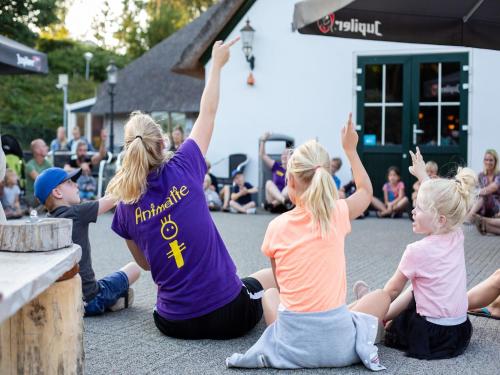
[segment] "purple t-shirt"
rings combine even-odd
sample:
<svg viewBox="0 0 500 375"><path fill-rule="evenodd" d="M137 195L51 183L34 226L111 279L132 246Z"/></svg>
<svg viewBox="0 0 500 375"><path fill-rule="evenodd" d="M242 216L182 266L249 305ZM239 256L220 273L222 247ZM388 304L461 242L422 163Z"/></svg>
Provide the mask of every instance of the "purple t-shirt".
<svg viewBox="0 0 500 375"><path fill-rule="evenodd" d="M280 191L281 191L285 188L286 184L286 169L283 168L280 162L276 161L275 161L273 165L271 170L273 175L273 181Z"/></svg>
<svg viewBox="0 0 500 375"><path fill-rule="evenodd" d="M242 284L236 273L236 268L214 223L207 206L203 189L203 181L207 170L204 158L197 144L191 139L187 139L172 158L157 170L150 173L147 180L147 192L134 204L119 203L113 219L112 229L123 238L133 240L142 251L150 266L153 279L158 288L156 310L162 317L172 320L182 320L202 316L219 308L234 300L241 290Z"/></svg>

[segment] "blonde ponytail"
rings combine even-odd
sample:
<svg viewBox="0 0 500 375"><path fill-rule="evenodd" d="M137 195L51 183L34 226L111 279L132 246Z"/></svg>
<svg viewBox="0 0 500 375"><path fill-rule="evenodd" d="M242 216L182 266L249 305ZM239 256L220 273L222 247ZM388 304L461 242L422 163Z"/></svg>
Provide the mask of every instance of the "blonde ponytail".
<svg viewBox="0 0 500 375"><path fill-rule="evenodd" d="M299 198L301 203L311 212L315 224L319 228L322 239L329 235L331 227L331 217L335 202L338 198L338 193L330 172L330 159L326 150L316 141L312 140L302 145L294 151L288 162L287 174L292 174L295 178L303 183L307 187Z"/></svg>
<svg viewBox="0 0 500 375"><path fill-rule="evenodd" d="M125 142L122 165L114 177L110 181L106 190L106 193L128 204L137 202L147 189L147 177L149 173L160 166L172 156L172 153L164 153L164 137L160 127L151 117L140 112L133 112L129 120L125 126Z"/></svg>
<svg viewBox="0 0 500 375"><path fill-rule="evenodd" d="M470 209L474 203L477 196L477 178L475 172L469 168L459 168L455 177L451 179L439 178L425 181L420 188L417 199L424 207L434 212L437 216L441 215L446 217L446 229L451 230L461 225Z"/></svg>

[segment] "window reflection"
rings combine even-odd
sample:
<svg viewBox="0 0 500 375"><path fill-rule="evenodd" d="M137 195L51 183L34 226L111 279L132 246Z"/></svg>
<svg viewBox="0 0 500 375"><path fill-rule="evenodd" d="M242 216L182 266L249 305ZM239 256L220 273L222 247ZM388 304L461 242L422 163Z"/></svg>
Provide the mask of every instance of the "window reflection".
<svg viewBox="0 0 500 375"><path fill-rule="evenodd" d="M441 94L441 101L446 102L458 102L460 99L460 63L456 62L452 62L450 63L442 63Z"/></svg>
<svg viewBox="0 0 500 375"><path fill-rule="evenodd" d="M438 63L425 63L420 65L420 101L426 102L438 100L438 74L439 68Z"/></svg>
<svg viewBox="0 0 500 375"><path fill-rule="evenodd" d="M381 118L381 107L366 107L365 110L365 116L364 143L366 146L375 145L381 145L381 131L382 127ZM372 139L375 135L375 142L372 142Z"/></svg>
<svg viewBox="0 0 500 375"><path fill-rule="evenodd" d="M402 125L403 107L386 107L385 124L385 145L401 145L401 133Z"/></svg>
<svg viewBox="0 0 500 375"><path fill-rule="evenodd" d="M370 64L365 67L366 74L365 75L365 102L382 102L382 65L376 64Z"/></svg>
<svg viewBox="0 0 500 375"><path fill-rule="evenodd" d="M419 124L418 128L423 132L421 134L417 134L417 144L422 145L437 145L438 124L437 121L437 110L438 112L437 106L427 107L420 107L418 118L419 119L418 124Z"/></svg>
<svg viewBox="0 0 500 375"><path fill-rule="evenodd" d="M403 68L403 64L386 64L386 102L402 102Z"/></svg>
<svg viewBox="0 0 500 375"><path fill-rule="evenodd" d="M459 128L460 123L459 116L459 106L442 106L441 123L441 144L446 146L459 144L460 129Z"/></svg>

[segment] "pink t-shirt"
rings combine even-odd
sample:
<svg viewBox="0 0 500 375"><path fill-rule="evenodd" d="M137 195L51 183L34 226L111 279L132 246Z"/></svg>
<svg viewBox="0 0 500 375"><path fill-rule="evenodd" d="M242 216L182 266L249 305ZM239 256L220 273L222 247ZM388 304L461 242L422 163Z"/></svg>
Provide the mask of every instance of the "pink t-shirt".
<svg viewBox="0 0 500 375"><path fill-rule="evenodd" d="M411 281L416 304L417 313L423 316L433 318L456 318L466 316L468 305L466 283L466 272L464 254L464 236L460 228L445 234L430 235L421 240L408 245L399 264L399 270Z"/></svg>

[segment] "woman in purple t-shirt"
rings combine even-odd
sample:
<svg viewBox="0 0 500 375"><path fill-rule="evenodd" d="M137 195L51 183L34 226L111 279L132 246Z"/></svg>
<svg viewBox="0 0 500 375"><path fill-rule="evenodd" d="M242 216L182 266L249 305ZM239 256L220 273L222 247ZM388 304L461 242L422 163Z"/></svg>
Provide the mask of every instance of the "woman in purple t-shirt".
<svg viewBox="0 0 500 375"><path fill-rule="evenodd" d="M286 181L286 169L290 153L290 149L285 148L281 155L281 161L276 161L270 158L265 152L265 142L269 137L271 133L266 133L259 139L259 154L264 163L272 171L272 179L265 182L265 193L266 207L273 209L282 206L288 209L291 208L291 203L288 196Z"/></svg>
<svg viewBox="0 0 500 375"><path fill-rule="evenodd" d="M158 288L157 301L153 316L159 330L169 336L188 339L210 338L215 339L226 339L241 336L254 327L262 316L261 298L264 290L276 286L271 269L262 270L247 278L240 280L236 273L236 268L210 215L205 199L203 183L207 168L204 157L210 142L219 98L220 72L229 58L229 48L237 39L225 44L216 41L212 51L212 67L201 99L200 112L190 136L179 148L175 154L168 152L161 129L149 116L134 112L125 127L125 145L122 167L108 185L107 192L119 199L112 226L113 230L126 240L127 245L138 264L146 270L150 270L154 281Z"/></svg>

